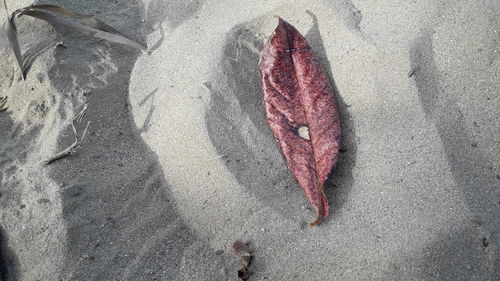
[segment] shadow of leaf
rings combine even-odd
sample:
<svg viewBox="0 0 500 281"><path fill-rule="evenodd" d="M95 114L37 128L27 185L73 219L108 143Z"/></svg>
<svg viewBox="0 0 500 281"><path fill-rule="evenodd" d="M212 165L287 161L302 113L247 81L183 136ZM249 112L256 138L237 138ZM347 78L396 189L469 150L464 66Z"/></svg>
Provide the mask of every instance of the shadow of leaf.
<svg viewBox="0 0 500 281"><path fill-rule="evenodd" d="M329 200L331 211L331 216L334 218L341 208L343 203L347 201L348 195L353 183L352 174L352 170L355 164L357 149L356 138L353 120L349 111L349 106L343 101L342 94L337 88L333 77L332 70L323 42L316 16L311 11L305 11L313 18L313 25L305 36L311 47L317 56L323 68L326 72L331 82L332 87L334 90L338 108L340 112L341 128L342 139L339 158L330 176L325 187L325 192Z"/></svg>

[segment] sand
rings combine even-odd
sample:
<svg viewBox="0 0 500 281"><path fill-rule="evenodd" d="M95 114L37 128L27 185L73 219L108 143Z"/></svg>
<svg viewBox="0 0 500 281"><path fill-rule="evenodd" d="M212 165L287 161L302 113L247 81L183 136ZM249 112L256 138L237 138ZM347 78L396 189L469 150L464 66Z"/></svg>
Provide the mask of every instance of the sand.
<svg viewBox="0 0 500 281"><path fill-rule="evenodd" d="M235 280L240 261L230 250L235 240L248 242L255 255L251 280L500 280L500 95L500 5L498 1L474 0L446 3L439 1L256 1L94 1L43 1L97 16L153 50L149 57L122 45L111 44L58 28L68 47L55 47L58 37L49 25L22 17L19 25L23 49L34 63L23 82L5 35L0 36L0 96L9 96L7 111L0 112L0 280ZM304 34L333 82L342 115L343 151L326 188L332 213L318 228L307 225L315 216L285 163L265 119L258 67L259 53L278 22L274 15L282 16ZM89 134L76 154L47 166L43 162L74 142L70 122L86 103L89 107L84 122L90 121ZM7 0L10 11L32 2Z"/></svg>

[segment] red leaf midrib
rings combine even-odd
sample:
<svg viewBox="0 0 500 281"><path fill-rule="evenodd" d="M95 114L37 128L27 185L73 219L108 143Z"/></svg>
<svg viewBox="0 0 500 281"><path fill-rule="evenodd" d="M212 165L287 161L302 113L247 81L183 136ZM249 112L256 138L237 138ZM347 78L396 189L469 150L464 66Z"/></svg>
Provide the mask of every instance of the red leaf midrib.
<svg viewBox="0 0 500 281"><path fill-rule="evenodd" d="M320 191L319 188L319 183L317 165L316 157L315 152L315 146L312 144L314 143L312 135L310 129L308 117L304 101L304 99L303 95L304 91L301 86L298 78L297 77L297 73L295 65L295 62L292 53L301 50L294 48L293 44L294 43L290 41L290 37L288 34L289 30L288 28L288 24L285 24L285 33L288 49L289 50L296 49L293 51L291 51L287 53L292 63L294 74L294 76L297 82L297 88L300 96L301 104L300 102L301 107L303 110L304 116L306 120L306 124L309 131L310 143L312 149L314 164L314 169L316 176L318 191Z"/></svg>
<svg viewBox="0 0 500 281"><path fill-rule="evenodd" d="M304 116L309 133L309 143L311 146L312 156L314 163L315 184L319 202L318 217L315 221L310 224L314 225L318 224L325 215L325 209L323 195L324 197L322 188L319 183L320 183L318 167L318 161L316 155L316 149L314 143L314 139L313 134L311 131L308 116L305 105L303 96L304 92L303 88L300 84L297 74L295 61L293 57L293 52L300 52L301 50L293 46L293 42L290 41L289 31L294 32L294 30L289 30L289 24L285 22L284 26L287 45L289 52L284 51L289 56L292 63L293 69L293 76L295 77L297 84L297 89L299 93L301 102L300 104L303 111ZM279 21L282 21L281 17Z"/></svg>

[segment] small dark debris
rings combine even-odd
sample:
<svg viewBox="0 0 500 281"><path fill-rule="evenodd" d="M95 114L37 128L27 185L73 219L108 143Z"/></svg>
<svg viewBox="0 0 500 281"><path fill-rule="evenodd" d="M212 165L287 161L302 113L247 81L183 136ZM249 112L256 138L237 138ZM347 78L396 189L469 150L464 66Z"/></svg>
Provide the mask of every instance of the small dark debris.
<svg viewBox="0 0 500 281"><path fill-rule="evenodd" d="M500 179L500 175L497 174L496 177L499 181ZM0 196L1 196L1 195L0 194Z"/></svg>
<svg viewBox="0 0 500 281"><path fill-rule="evenodd" d="M240 280L248 280L251 274L248 270L251 264L253 257L253 255L247 244L242 242L243 241L236 241L233 245L233 249L235 253L239 255L240 257L241 268L239 269L237 273Z"/></svg>
<svg viewBox="0 0 500 281"><path fill-rule="evenodd" d="M420 68L421 67L416 67L412 69L411 69L409 73L408 74L409 79L410 77L414 76L414 75Z"/></svg>
<svg viewBox="0 0 500 281"><path fill-rule="evenodd" d="M19 208L20 206L20 209L23 209L27 206L24 204L20 204Z"/></svg>
<svg viewBox="0 0 500 281"><path fill-rule="evenodd" d="M94 260L95 258L94 256L86 254L83 254L81 257L82 260Z"/></svg>
<svg viewBox="0 0 500 281"><path fill-rule="evenodd" d="M477 219L473 219L472 222L478 226L481 226L482 224L481 220Z"/></svg>
<svg viewBox="0 0 500 281"><path fill-rule="evenodd" d="M477 148L478 146L478 144L476 143L472 143L471 145L472 147Z"/></svg>
<svg viewBox="0 0 500 281"><path fill-rule="evenodd" d="M112 228L117 228L117 224L116 220L112 217L106 217L106 222L101 226L104 227L109 225Z"/></svg>
<svg viewBox="0 0 500 281"><path fill-rule="evenodd" d="M217 255L221 255L225 252L224 251L220 249L216 251L215 254Z"/></svg>
<svg viewBox="0 0 500 281"><path fill-rule="evenodd" d="M67 45L62 41L56 43L56 47L57 47L67 48Z"/></svg>
<svg viewBox="0 0 500 281"><path fill-rule="evenodd" d="M49 203L50 201L49 199L45 198L40 198L42 199L38 199L36 202L39 204L45 203Z"/></svg>
<svg viewBox="0 0 500 281"><path fill-rule="evenodd" d="M241 269L239 270L238 271L238 278L242 280L248 280L250 277L249 272L247 270Z"/></svg>
<svg viewBox="0 0 500 281"><path fill-rule="evenodd" d="M483 237L482 240L482 244L485 248L488 247L489 243L488 239L485 237Z"/></svg>

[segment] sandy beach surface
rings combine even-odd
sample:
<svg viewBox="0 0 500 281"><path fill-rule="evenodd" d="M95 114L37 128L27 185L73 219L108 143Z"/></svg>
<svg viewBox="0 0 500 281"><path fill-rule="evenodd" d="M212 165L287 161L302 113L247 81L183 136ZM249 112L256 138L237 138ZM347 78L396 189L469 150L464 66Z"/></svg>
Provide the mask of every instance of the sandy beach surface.
<svg viewBox="0 0 500 281"><path fill-rule="evenodd" d="M433 1L429 0L400 1L336 0L325 1L229 0L164 0L56 0L42 1L96 16L152 50L149 56L119 44L109 43L23 16L18 22L21 46L30 69L24 82L4 31L0 36L0 97L8 97L7 110L0 112L0 280L238 280L239 259L230 248L237 239L248 243L254 255L250 280L500 280L500 0ZM288 169L265 118L258 63L260 51L277 24L276 14L291 23L306 37L335 87L341 114L342 152L325 189L331 205L331 215L318 227L308 226L315 216L302 191ZM47 166L44 162L74 142L71 120L87 104L88 109L79 131L90 121L90 128L79 151ZM27 0L6 0L10 12L33 3ZM62 37L67 47L55 46Z"/></svg>

